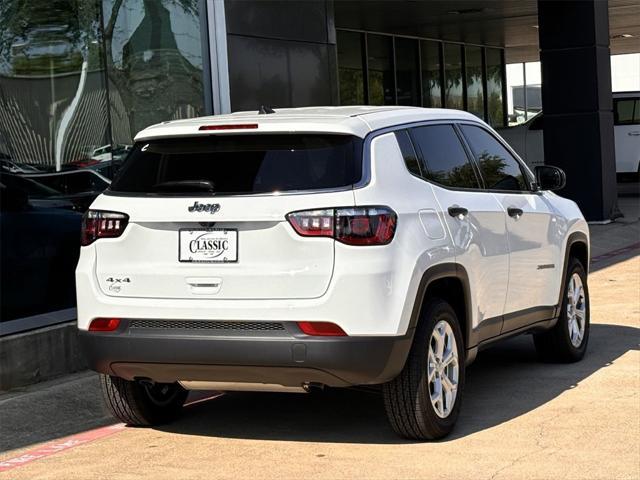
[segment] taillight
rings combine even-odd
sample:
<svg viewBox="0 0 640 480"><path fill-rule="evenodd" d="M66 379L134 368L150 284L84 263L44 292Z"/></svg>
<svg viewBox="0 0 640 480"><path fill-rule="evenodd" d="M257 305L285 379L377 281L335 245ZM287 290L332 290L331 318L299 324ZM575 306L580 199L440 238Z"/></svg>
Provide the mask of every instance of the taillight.
<svg viewBox="0 0 640 480"><path fill-rule="evenodd" d="M333 323L329 322L296 322L301 331L306 334L312 336L347 336L347 334L337 325Z"/></svg>
<svg viewBox="0 0 640 480"><path fill-rule="evenodd" d="M117 212L94 210L88 210L85 214L82 222L81 245L86 246L92 243L99 238L112 238L119 237L124 231L128 222L128 215Z"/></svg>
<svg viewBox="0 0 640 480"><path fill-rule="evenodd" d="M397 220L396 214L389 207L359 207L301 211L289 213L286 217L297 233L303 236L318 236L331 237L343 243L350 245L384 245L390 243L394 236Z"/></svg>
<svg viewBox="0 0 640 480"><path fill-rule="evenodd" d="M89 331L96 332L106 332L115 331L119 327L120 323L120 318L97 318L92 320L89 326Z"/></svg>

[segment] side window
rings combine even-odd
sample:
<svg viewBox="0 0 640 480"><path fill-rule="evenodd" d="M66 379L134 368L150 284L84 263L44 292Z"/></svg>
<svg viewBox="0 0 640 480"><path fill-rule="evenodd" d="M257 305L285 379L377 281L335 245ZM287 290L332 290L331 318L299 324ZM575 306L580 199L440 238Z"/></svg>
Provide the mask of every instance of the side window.
<svg viewBox="0 0 640 480"><path fill-rule="evenodd" d="M524 178L522 170L517 160L488 132L480 127L469 125L459 125L471 148L485 182L486 188L494 190L519 191L523 191L528 190L527 184Z"/></svg>
<svg viewBox="0 0 640 480"><path fill-rule="evenodd" d="M543 114L538 114L532 121L529 130L535 131L539 130L543 130Z"/></svg>
<svg viewBox="0 0 640 480"><path fill-rule="evenodd" d="M640 124L640 99L628 98L623 99L618 99L614 100L614 125L627 125Z"/></svg>
<svg viewBox="0 0 640 480"><path fill-rule="evenodd" d="M396 138L404 159L407 169L413 174L422 178L423 174L417 157L412 143L408 133L406 130L402 130L395 133Z"/></svg>
<svg viewBox="0 0 640 480"><path fill-rule="evenodd" d="M478 179L461 142L452 125L434 125L411 128L411 135L426 168L425 178L444 186L458 188L479 188Z"/></svg>

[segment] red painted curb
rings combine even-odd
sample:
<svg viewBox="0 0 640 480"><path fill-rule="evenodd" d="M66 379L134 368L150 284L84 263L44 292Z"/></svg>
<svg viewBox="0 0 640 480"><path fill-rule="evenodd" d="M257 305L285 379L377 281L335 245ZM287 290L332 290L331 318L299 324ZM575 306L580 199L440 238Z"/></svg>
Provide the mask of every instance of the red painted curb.
<svg viewBox="0 0 640 480"><path fill-rule="evenodd" d="M27 464L39 459L53 455L58 453L96 440L117 433L125 428L125 424L116 424L84 432L51 442L29 451L25 452L18 456L0 462L0 472L7 471Z"/></svg>
<svg viewBox="0 0 640 480"><path fill-rule="evenodd" d="M114 434L126 428L125 424L121 423L91 430L50 442L39 447L25 452L18 456L0 462L0 472L7 471L30 463L39 459L54 455L61 452ZM198 392L192 395L192 400L186 403L185 407L209 401L222 396L223 392Z"/></svg>

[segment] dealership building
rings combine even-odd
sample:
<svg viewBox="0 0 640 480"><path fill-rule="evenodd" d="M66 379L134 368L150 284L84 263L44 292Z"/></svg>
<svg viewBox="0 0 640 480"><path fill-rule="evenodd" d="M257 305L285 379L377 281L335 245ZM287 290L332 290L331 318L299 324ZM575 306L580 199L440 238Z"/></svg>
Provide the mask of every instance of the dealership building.
<svg viewBox="0 0 640 480"><path fill-rule="evenodd" d="M508 90L507 65L541 61L542 90L538 101L544 112L545 162L565 169L568 183L562 194L576 200L589 220L606 221L616 215L616 183L611 76L611 55L640 52L640 4L635 0L534 1L456 0L415 1L265 0L4 0L0 5L0 157L5 172L60 172L88 168L109 179L132 144L136 133L149 125L168 120L270 107L297 107L317 105L398 105L453 108L470 111L497 129L507 126L514 117L514 98L533 97L532 89ZM97 195L103 183L88 181Z"/></svg>

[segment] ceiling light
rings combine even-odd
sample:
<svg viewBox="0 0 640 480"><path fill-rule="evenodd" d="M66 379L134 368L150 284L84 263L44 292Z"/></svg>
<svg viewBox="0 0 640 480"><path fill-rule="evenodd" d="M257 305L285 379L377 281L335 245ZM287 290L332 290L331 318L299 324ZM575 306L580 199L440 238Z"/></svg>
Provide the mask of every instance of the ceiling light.
<svg viewBox="0 0 640 480"><path fill-rule="evenodd" d="M625 34L620 34L614 35L610 38L614 39L629 38L633 38L634 36L633 34L623 33Z"/></svg>
<svg viewBox="0 0 640 480"><path fill-rule="evenodd" d="M466 8L468 9L464 9L447 11L447 14L452 15L472 14L489 12L492 9L488 8Z"/></svg>

